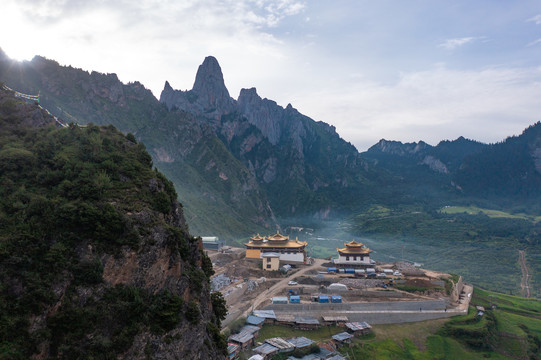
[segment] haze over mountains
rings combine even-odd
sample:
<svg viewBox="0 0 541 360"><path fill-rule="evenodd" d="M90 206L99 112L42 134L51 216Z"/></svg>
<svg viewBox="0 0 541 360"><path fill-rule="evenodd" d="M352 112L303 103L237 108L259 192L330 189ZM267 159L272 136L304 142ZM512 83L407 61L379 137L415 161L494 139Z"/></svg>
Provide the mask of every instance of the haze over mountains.
<svg viewBox="0 0 541 360"><path fill-rule="evenodd" d="M521 135L491 146L462 138L432 146L423 142L408 144L383 140L362 154L337 134L333 126L313 120L299 112L290 104L284 108L258 94L255 88L241 90L238 100L232 99L226 87L221 69L216 58L207 57L199 68L192 89L186 91L174 90L167 81L158 101L141 83L122 84L114 74L90 73L38 57L29 62L17 63L0 52L0 81L21 92L41 94L41 104L62 119L79 123L112 124L125 132L132 132L147 148L156 166L174 182L192 232L203 235L212 234L228 237L249 234L289 223L289 219L320 219L341 218L369 204L395 204L417 202L428 202L442 206L450 202L488 201L495 207L520 205L532 211L537 210L541 192L541 124L534 124Z"/></svg>

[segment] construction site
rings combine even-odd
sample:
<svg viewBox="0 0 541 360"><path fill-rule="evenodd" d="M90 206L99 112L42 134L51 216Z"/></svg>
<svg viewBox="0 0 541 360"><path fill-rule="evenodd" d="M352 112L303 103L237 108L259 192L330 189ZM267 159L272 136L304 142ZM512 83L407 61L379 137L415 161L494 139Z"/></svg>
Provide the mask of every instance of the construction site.
<svg viewBox="0 0 541 360"><path fill-rule="evenodd" d="M324 316L331 317L346 317L350 321L366 321L373 324L395 323L419 321L448 317L466 313L473 289L470 285L463 284L461 277L420 268L406 262L388 263L374 263L373 267L365 270L338 269L326 259L309 259L307 264L287 264L286 270L266 271L262 269L262 259L245 258L245 249L228 247L219 251L206 250L213 263L215 274L211 280L211 290L221 292L226 300L228 307L228 314L223 323L224 327L239 318L246 317L256 310L273 310L276 315L310 316L322 320Z"/></svg>

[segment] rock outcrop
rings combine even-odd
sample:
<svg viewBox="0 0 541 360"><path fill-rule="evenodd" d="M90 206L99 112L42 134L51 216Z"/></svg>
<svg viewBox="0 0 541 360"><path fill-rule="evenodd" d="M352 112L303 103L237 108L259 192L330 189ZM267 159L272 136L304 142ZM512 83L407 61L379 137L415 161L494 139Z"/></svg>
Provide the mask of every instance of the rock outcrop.
<svg viewBox="0 0 541 360"><path fill-rule="evenodd" d="M209 55L199 67L197 72L195 81L192 89L188 91L173 90L167 81L160 97L160 101L166 104L170 110L174 107L194 114L203 115L219 120L221 115L228 114L235 110L235 102L230 96L225 84L222 72L217 60Z"/></svg>

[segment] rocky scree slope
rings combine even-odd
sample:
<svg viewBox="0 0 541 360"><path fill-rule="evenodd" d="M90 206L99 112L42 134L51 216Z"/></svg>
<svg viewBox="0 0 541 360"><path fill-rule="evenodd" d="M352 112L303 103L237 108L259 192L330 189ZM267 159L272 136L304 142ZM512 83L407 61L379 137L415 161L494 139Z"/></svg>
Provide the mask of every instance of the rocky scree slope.
<svg viewBox="0 0 541 360"><path fill-rule="evenodd" d="M208 279L213 272L211 262L202 251L201 240L190 235L172 183L152 167L152 158L132 134L125 136L113 127L98 126L57 128L53 119L36 105L23 103L4 90L0 92L0 358L100 358L214 359L223 357L225 343L218 330L226 311L221 295L210 295Z"/></svg>

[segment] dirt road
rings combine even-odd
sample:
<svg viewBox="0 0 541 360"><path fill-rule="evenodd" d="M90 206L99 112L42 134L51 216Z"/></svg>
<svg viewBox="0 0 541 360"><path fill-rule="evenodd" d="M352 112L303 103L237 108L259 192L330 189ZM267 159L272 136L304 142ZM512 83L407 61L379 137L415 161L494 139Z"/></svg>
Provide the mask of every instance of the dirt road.
<svg viewBox="0 0 541 360"><path fill-rule="evenodd" d="M259 294L256 298L251 301L251 305L246 310L242 311L234 309L230 309L230 313L227 317L222 323L223 326L226 326L238 318L247 316L255 309L257 309L260 304L278 294L285 288L287 287L289 281L293 281L297 278L303 275L307 272L315 269L321 266L323 263L328 262L328 260L322 259L312 259L315 261L310 265L302 268L298 271L294 273L290 276L282 279L276 283L271 287L267 290Z"/></svg>
<svg viewBox="0 0 541 360"><path fill-rule="evenodd" d="M528 269L526 265L525 254L526 253L522 250L518 250L519 254L519 261L521 268L522 271L521 286L522 291L525 297L530 298L531 296L529 282L529 277L530 277Z"/></svg>

